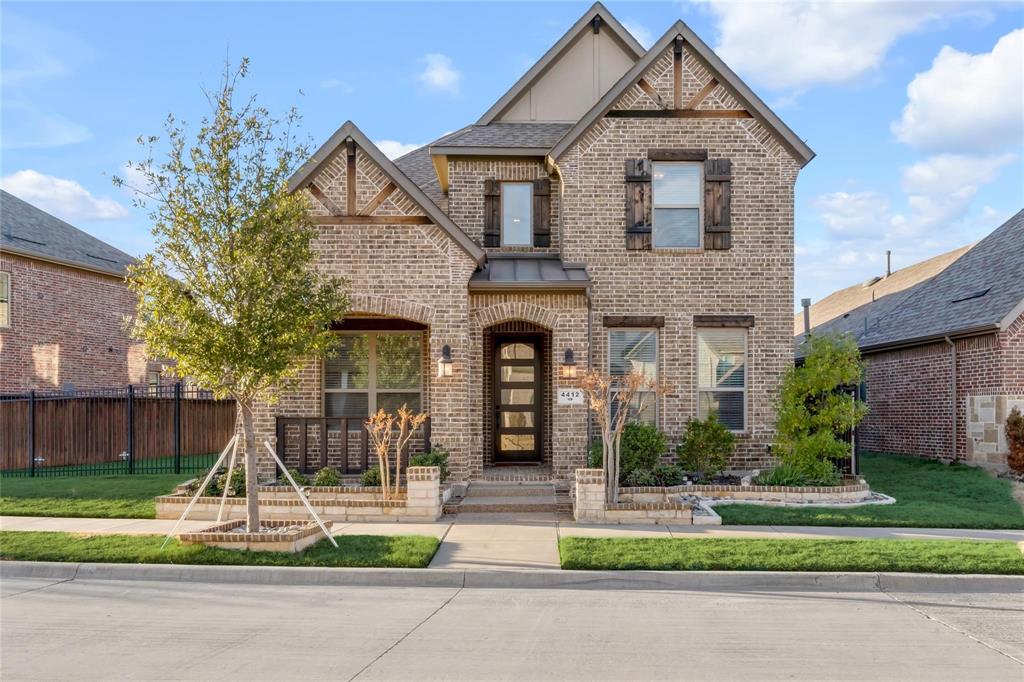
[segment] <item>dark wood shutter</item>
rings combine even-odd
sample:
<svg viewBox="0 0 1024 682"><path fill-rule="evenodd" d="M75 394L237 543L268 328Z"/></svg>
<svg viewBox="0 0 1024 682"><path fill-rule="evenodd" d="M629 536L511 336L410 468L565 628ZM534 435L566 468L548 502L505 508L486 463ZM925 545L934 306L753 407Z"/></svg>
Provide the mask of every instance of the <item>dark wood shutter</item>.
<svg viewBox="0 0 1024 682"><path fill-rule="evenodd" d="M626 222L625 226L626 246L627 250L651 250L652 215L651 204L651 163L647 158L626 159L625 180L625 202Z"/></svg>
<svg viewBox="0 0 1024 682"><path fill-rule="evenodd" d="M704 248L711 250L731 249L731 161L727 159L710 159L705 162L704 195L705 231Z"/></svg>
<svg viewBox="0 0 1024 682"><path fill-rule="evenodd" d="M500 181L488 178L485 182L484 195L483 247L500 247L501 207Z"/></svg>
<svg viewBox="0 0 1024 682"><path fill-rule="evenodd" d="M533 185L532 225L533 229L533 247L549 247L551 243L551 204L550 200L551 186L550 180L546 178L534 180Z"/></svg>

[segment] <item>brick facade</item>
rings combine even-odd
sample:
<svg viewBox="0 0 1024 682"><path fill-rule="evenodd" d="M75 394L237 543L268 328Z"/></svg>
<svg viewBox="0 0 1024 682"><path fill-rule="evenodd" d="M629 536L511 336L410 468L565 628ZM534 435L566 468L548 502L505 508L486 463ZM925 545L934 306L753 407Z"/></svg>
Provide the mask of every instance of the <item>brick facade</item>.
<svg viewBox="0 0 1024 682"><path fill-rule="evenodd" d="M858 430L858 442L861 449L912 455L944 460L956 459L977 464L1005 464L1005 451L990 452L983 444L987 441L998 443L1003 420L995 418L998 404L1024 397L1024 314L1003 332L956 340L956 439L954 444L951 413L954 398L952 394L953 351L948 343L940 342L902 349L865 354L867 401L870 411ZM988 409L984 398L992 398L992 419L983 420L977 408ZM969 425L990 424L987 434L985 427L969 435Z"/></svg>
<svg viewBox="0 0 1024 682"><path fill-rule="evenodd" d="M664 316L665 324L659 331L659 376L675 390L658 404L658 423L674 445L697 410L695 315L741 315L755 318L747 333L746 431L739 436L733 467L763 466L769 462L775 415L774 403L781 375L792 364L791 305L793 294L793 189L801 164L767 127L752 118L603 118L557 159L448 157L448 196L440 204L458 227L478 244L482 242L485 181L551 180L551 247L485 250L556 252L564 263L584 263L593 283L589 296L583 293L519 292L470 293L468 283L477 265L440 226L407 224L321 225L316 245L320 269L349 279L353 316L380 315L412 320L428 327L423 381L424 401L432 416L432 441L451 451L453 481L481 476L491 451L493 408L489 381L490 343L495 331L528 327L544 335L544 461L558 478L571 479L573 470L585 465L589 433L586 407L558 405L555 397L560 387L574 387L577 380L561 378L560 361L565 349L573 349L582 373L591 367L607 369L607 331L601 324L605 315ZM732 160L731 250L684 249L632 251L625 250L624 173L626 159L646 157L650 148L702 149L713 159ZM322 416L322 366L311 361L277 403L257 409L257 437L272 436L275 416ZM315 184L335 206L343 206L347 195L344 154L339 154L316 172ZM357 154L357 206L364 206L390 179L362 149ZM672 57L669 49L643 75L665 101L672 101ZM683 101L702 89L711 76L693 55L684 54ZM372 215L424 215L412 199L398 189ZM699 105L702 109L742 108L720 85ZM443 345L451 345L455 375L440 380L432 372ZM627 91L619 105L636 109L655 105L636 85ZM314 200L321 216L329 211Z"/></svg>
<svg viewBox="0 0 1024 682"><path fill-rule="evenodd" d="M123 319L134 312L134 297L121 278L5 253L0 255L0 270L11 274L10 327L0 328L0 393L70 388L83 389L120 386L144 382L147 366L142 345L131 341L123 328Z"/></svg>

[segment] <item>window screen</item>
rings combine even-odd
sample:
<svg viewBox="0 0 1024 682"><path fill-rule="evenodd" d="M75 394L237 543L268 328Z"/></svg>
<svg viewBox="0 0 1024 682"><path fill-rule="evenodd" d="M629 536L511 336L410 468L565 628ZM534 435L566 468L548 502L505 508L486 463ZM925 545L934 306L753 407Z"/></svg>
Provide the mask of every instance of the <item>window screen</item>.
<svg viewBox="0 0 1024 682"><path fill-rule="evenodd" d="M697 331L698 351L698 418L703 419L712 412L716 413L720 422L733 431L745 431L746 365L746 329L702 329Z"/></svg>
<svg viewBox="0 0 1024 682"><path fill-rule="evenodd" d="M365 418L379 409L394 413L403 403L416 412L421 409L422 357L422 338L420 333L379 333L339 334L324 364L324 417Z"/></svg>

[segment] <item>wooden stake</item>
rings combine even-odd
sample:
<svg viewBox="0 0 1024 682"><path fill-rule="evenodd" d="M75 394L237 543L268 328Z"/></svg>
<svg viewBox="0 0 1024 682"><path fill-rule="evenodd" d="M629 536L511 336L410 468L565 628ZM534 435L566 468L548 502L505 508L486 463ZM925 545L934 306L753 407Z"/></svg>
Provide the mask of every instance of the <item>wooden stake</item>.
<svg viewBox="0 0 1024 682"><path fill-rule="evenodd" d="M198 499L206 489L210 481L223 461L227 454L229 449L232 449L236 444L238 437L236 433L229 442L227 446L222 452L214 465L181 516L165 539L161 547L162 550L174 534L182 521L185 519Z"/></svg>

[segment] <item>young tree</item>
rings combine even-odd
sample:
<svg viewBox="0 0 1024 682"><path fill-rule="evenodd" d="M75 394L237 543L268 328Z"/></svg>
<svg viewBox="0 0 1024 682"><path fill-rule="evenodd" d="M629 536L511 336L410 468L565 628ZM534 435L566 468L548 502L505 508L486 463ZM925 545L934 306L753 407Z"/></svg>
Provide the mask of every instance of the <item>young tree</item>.
<svg viewBox="0 0 1024 682"><path fill-rule="evenodd" d="M581 378L580 385L588 400L588 406L601 430L602 458L606 484L606 501L615 504L618 500L619 478L622 433L630 418L640 414L659 396L669 392L670 388L635 371L625 376L613 376L592 369Z"/></svg>
<svg viewBox="0 0 1024 682"><path fill-rule="evenodd" d="M236 400L244 440L248 531L258 533L257 456L253 411L258 401L275 399L270 389L287 384L308 357L325 354L331 339L327 324L342 317L348 306L343 280L323 276L315 270L312 243L316 233L305 195L288 193L287 180L294 168L308 156L308 148L296 141L291 128L299 119L294 110L277 120L251 96L242 105L235 102L237 81L247 75L248 61L244 59L236 70L227 65L218 91L205 93L212 111L202 122L193 140L172 115L166 121L166 159L154 160L157 137L138 139L148 149L145 160L127 165L138 186L131 186L139 206L151 208L155 250L130 269L128 282L139 299L131 330L145 344L149 355L174 361L173 373L189 378L219 397L232 397ZM128 186L123 178L113 179L118 186Z"/></svg>
<svg viewBox="0 0 1024 682"><path fill-rule="evenodd" d="M856 340L850 334L832 335L811 335L804 343L804 365L789 369L783 379L778 404L775 447L781 461L798 469L809 479L820 484L837 476L833 462L849 455L849 446L841 437L854 428L867 413L867 405L840 389L858 385L863 372Z"/></svg>
<svg viewBox="0 0 1024 682"><path fill-rule="evenodd" d="M378 459L383 500L388 500L399 494L401 474L401 455L415 431L427 420L427 412L415 413L405 403L397 410L397 416L380 409L364 423ZM395 448L394 485L392 490L390 477L392 469L390 461L391 444L395 435L394 430L397 423L398 430Z"/></svg>

